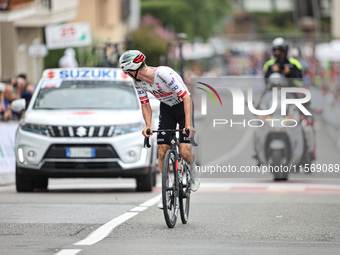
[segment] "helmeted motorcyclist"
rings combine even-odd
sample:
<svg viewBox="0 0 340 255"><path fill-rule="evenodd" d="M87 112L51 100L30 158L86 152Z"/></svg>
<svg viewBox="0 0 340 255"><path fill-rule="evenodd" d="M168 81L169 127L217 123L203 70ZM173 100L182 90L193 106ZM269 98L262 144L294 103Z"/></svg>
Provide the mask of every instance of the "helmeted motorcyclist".
<svg viewBox="0 0 340 255"><path fill-rule="evenodd" d="M269 78L272 73L280 73L284 75L288 78L302 79L302 66L300 62L296 59L292 58L287 58L289 46L283 38L279 37L274 40L272 44L272 53L275 59L268 60L265 64L263 69L265 73L265 78ZM296 83L294 81L292 85L300 87L304 84L300 82Z"/></svg>
<svg viewBox="0 0 340 255"><path fill-rule="evenodd" d="M288 86L295 87L303 87L302 72L302 65L297 59L293 58L288 58L288 54L289 46L287 42L281 37L273 39L272 46L272 53L275 59L268 60L265 64L263 69L265 73L266 85L268 80L270 76L274 73L278 73L285 76L288 81ZM314 118L312 116L308 116L302 115L302 118L306 120L307 125L311 125L313 129ZM314 142L313 148L312 158L315 159L315 138L313 138ZM311 104L307 103L303 105L311 112L309 105ZM306 160L305 160L305 164L308 161L308 164L310 160ZM272 88L267 86L267 90ZM297 95L294 96L298 97Z"/></svg>

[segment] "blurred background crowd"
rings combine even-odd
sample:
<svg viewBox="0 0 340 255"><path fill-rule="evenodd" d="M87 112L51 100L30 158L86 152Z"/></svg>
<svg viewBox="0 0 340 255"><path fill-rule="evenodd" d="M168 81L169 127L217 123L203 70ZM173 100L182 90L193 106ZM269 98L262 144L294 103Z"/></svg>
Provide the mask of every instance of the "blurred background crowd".
<svg viewBox="0 0 340 255"><path fill-rule="evenodd" d="M28 105L34 92L35 85L31 84L27 81L26 74L20 74L10 80L3 80L0 84L0 118L2 121L15 120L19 120L21 113L13 111L11 107L11 104L14 100L22 98L26 100L26 106Z"/></svg>

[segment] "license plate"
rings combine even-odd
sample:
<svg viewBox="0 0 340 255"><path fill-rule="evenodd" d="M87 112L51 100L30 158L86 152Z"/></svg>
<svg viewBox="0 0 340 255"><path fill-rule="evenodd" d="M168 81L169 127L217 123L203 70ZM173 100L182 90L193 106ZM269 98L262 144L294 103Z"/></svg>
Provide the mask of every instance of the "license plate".
<svg viewBox="0 0 340 255"><path fill-rule="evenodd" d="M89 147L67 147L66 150L66 157L70 158L77 157L82 157L91 158L95 157L95 148Z"/></svg>

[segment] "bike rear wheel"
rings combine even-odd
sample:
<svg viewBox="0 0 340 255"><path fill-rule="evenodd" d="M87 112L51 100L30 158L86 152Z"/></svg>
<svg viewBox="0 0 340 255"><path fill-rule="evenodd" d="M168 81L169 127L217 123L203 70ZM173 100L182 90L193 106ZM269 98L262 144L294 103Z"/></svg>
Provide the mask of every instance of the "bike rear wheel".
<svg viewBox="0 0 340 255"><path fill-rule="evenodd" d="M181 220L183 224L186 224L188 220L189 215L190 199L190 192L191 194L190 185L190 173L187 164L184 164L182 172L183 173L182 180L180 183L180 210Z"/></svg>
<svg viewBox="0 0 340 255"><path fill-rule="evenodd" d="M178 214L179 206L179 190L178 177L178 173L176 169L176 156L174 151L168 150L165 155L163 166L162 183L162 192L163 208L164 216L166 223L169 228L173 228L176 224Z"/></svg>

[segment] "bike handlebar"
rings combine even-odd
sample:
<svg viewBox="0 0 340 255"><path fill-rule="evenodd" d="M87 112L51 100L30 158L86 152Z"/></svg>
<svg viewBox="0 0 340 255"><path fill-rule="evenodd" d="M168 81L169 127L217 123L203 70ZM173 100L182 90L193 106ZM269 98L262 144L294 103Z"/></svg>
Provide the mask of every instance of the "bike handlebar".
<svg viewBox="0 0 340 255"><path fill-rule="evenodd" d="M165 130L156 130L152 131L155 133L166 132L181 132L181 130L173 129L169 129ZM144 147L150 148L151 146L149 142L149 137L145 137L144 140ZM193 137L189 139L191 139L191 144L194 146L198 146L198 145L195 141ZM188 135L189 137L190 133L190 129L188 128L186 128L185 131ZM146 132L147 135L150 135L151 130L149 129L147 129Z"/></svg>

